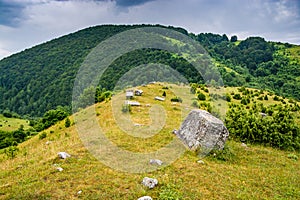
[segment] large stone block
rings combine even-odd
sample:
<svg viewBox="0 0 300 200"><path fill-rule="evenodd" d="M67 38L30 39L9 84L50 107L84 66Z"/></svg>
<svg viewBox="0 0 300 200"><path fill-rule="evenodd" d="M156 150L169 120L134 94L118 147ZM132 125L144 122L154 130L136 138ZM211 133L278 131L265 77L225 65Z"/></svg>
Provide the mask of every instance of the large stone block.
<svg viewBox="0 0 300 200"><path fill-rule="evenodd" d="M219 149L223 149L227 138L229 135L229 133L223 122L219 119L215 117L208 112L204 110L196 109L198 110L193 110L189 113L187 117L181 125L180 129L175 133L183 142L185 144L192 150L198 150L199 148L203 150Z"/></svg>

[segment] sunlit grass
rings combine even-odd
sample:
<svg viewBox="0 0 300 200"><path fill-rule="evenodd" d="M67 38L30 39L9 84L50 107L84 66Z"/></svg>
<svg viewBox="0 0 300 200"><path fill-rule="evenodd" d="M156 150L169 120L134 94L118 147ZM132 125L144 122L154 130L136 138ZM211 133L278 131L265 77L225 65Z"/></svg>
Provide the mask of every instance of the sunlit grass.
<svg viewBox="0 0 300 200"><path fill-rule="evenodd" d="M1 113L0 115L0 130L5 131L10 131L17 130L22 124L24 128L24 129L28 129L30 127L29 125L29 121L27 120L20 119L14 118L10 118L4 117Z"/></svg>
<svg viewBox="0 0 300 200"><path fill-rule="evenodd" d="M5 154L0 154L0 199L136 199L141 196L148 195L157 199L165 188L175 191L184 199L297 199L300 195L300 173L300 161L289 158L288 154L294 154L299 158L300 154L296 152L288 152L266 147L249 145L244 148L239 142L231 141L227 142L228 147L234 156L231 160L224 161L216 159L213 155L203 158L204 164L197 163L199 157L193 152L187 151L178 159L170 165L149 173L135 174L117 171L101 163L88 152L78 135L75 124L65 129L63 121L45 131L48 136L41 140L36 136L18 146L20 150L15 159L8 159ZM97 117L107 136L112 142L124 149L139 152L153 151L169 142L174 136L171 131L179 127L182 117L180 108L186 108L179 104L174 105L169 101L173 94L171 89L163 90L163 85L158 84L140 88L145 92L143 96L133 99L140 102L142 107L133 107L131 117L133 123L143 124L140 128L144 128L152 122L149 117L149 110L156 104L162 106L166 113L166 123L160 132L149 138L142 138L131 136L117 126L111 110L112 102L110 101L97 104L96 109ZM140 185L144 176L157 178L159 182L158 186L151 190ZM57 153L61 151L67 151L72 157L66 160L57 159ZM166 101L158 102L154 100L154 96L159 96L166 90ZM56 170L57 165L65 169L61 172ZM50 145L45 143L51 141ZM124 94L119 94L122 98ZM145 105L150 103L150 107ZM75 120L71 117L71 122ZM83 191L79 195L78 191Z"/></svg>

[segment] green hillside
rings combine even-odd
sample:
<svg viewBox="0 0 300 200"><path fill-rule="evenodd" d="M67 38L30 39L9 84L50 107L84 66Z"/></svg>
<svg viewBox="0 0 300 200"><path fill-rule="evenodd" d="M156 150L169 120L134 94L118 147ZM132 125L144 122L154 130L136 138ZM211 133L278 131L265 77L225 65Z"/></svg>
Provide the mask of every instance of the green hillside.
<svg viewBox="0 0 300 200"><path fill-rule="evenodd" d="M192 94L184 98L184 91L176 94L183 99L183 103L170 101L176 97L174 90L186 91L187 87L164 83L158 83L135 87L144 91L143 96L135 96L133 100L142 103L139 107L131 106L130 117L133 123L117 124L118 117L128 116L127 112L122 112L122 103L125 99L125 91L122 91L109 99L81 111L70 117L71 126L66 128L65 119L45 130L38 135L19 145L13 158L0 149L0 199L136 199L147 194L155 199L296 199L300 196L299 183L299 151L289 150L277 150L281 147L271 148L272 143L265 143L258 145L260 141L253 141L249 138L239 135L239 128L230 122L231 115L227 116L225 122L230 131L230 136L224 151L214 151L209 155L203 158L204 164L198 163L199 158L197 154L186 150L176 161L169 165L164 165L155 171L136 174L118 171L103 164L92 155L83 144L84 138L79 138L78 127L83 121L84 124L94 120L89 116L96 116L97 121L103 130L107 139L124 150L143 153L151 152L161 148L176 138L171 130L178 129L182 120L186 114L181 115L181 113L199 107L217 112L219 105L212 95L217 88L208 88L202 85L193 85ZM293 119L290 124L295 125L294 120L299 120L299 103L288 99L284 99L269 92L246 88L238 88L226 87L226 104L240 106L245 113L235 112L241 120L254 118L260 121L264 120L259 114L265 105L266 120L279 119L281 111L285 112L290 108L283 120ZM146 127L156 122L151 121L151 110L156 108L164 110L165 117L165 122L161 130L150 138L135 137L128 134L123 130L131 127L141 132ZM145 188L141 183L144 176L158 178L158 186L152 189ZM58 158L57 153L62 151L68 152L72 156L64 160ZM166 98L164 102L154 101L154 96L162 96L164 93ZM250 102L242 103L242 99L248 99L249 96ZM112 154L111 158L118 158L117 154ZM286 133L281 133L277 136L284 137ZM299 128L298 136L293 139L299 141ZM57 167L61 167L64 171L58 171ZM255 111L255 104L260 108ZM293 131L292 127L284 127L291 130ZM279 127L272 127L277 131ZM268 136L276 131L264 135ZM274 124L280 125L280 121ZM248 146L242 145L242 141ZM231 109L227 108L229 114Z"/></svg>
<svg viewBox="0 0 300 200"><path fill-rule="evenodd" d="M31 126L29 126L29 121L27 120L15 118L11 118L4 117L4 116L0 114L0 131L12 131L16 130L22 126L25 128L23 129L27 129Z"/></svg>
<svg viewBox="0 0 300 200"><path fill-rule="evenodd" d="M88 28L53 40L18 53L0 61L0 111L8 110L23 115L41 117L45 112L58 106L67 106L70 110L73 85L76 74L80 66L90 51L100 42L116 34L129 29L145 27L164 27L159 25L134 25L130 26L120 25L102 25ZM262 89L267 89L279 95L300 99L299 70L299 47L294 45L268 42L259 37L251 37L243 41L236 42L225 35L219 35L210 33L194 35L181 28L165 27L183 33L201 44L206 49L221 73L225 86L243 86ZM159 63L168 65L178 71L190 82L203 83L203 79L187 61L188 54L176 55L162 50L148 49L140 49L128 53L116 59L106 71L100 83L100 87L111 90L122 75L134 67L150 63ZM180 42L169 40L177 48L185 48ZM146 77L140 76L141 80Z"/></svg>

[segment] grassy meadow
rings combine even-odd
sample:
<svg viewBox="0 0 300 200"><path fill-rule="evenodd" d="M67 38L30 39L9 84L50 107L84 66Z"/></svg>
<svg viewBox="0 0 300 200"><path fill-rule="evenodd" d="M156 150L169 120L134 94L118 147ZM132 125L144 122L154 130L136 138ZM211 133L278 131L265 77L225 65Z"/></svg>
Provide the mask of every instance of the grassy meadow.
<svg viewBox="0 0 300 200"><path fill-rule="evenodd" d="M228 139L225 151L201 158L194 152L186 150L173 162L169 165L163 164L158 170L139 173L132 173L116 170L104 164L88 151L77 131L80 121L74 121L78 113L70 117L73 125L65 129L64 120L42 132L47 135L42 140L38 135L19 145L19 150L15 158L9 159L4 153L0 154L0 199L136 199L147 194L155 199L297 199L300 195L300 169L299 152L292 152L279 150L272 148L249 144L245 146L238 142ZM85 114L91 110L95 113L97 121L108 139L117 146L127 151L145 153L154 151L161 148L176 138L172 130L177 129L189 110L194 109L191 105L195 99L187 93L187 89L174 85L159 83L137 88L144 90L143 96L135 96L132 101L138 101L142 105L137 107L131 106L131 114L122 112L122 103L125 99L125 92L113 96L112 100L99 103L80 112ZM141 184L142 180L146 176L158 179L158 186L152 189L148 189ZM57 153L62 151L69 153L71 157L64 160L58 158ZM182 103L173 103L169 100L176 96L184 97ZM155 101L154 96L161 96L165 90L166 96L165 101ZM238 93L238 88L226 88L227 93ZM262 101L267 104L280 103L283 102L273 102L272 94L268 100ZM149 137L150 131L156 132L153 136ZM198 163L199 158L203 160L204 164ZM58 171L56 167L61 167L64 171ZM124 123L120 122L124 117L126 118ZM135 135L128 135L131 131Z"/></svg>

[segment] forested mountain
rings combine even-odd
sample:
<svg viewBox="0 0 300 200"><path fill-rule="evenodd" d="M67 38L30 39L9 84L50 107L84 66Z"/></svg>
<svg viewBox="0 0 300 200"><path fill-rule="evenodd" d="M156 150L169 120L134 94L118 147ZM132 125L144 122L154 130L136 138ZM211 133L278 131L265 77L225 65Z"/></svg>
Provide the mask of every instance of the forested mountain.
<svg viewBox="0 0 300 200"><path fill-rule="evenodd" d="M73 84L76 74L81 64L90 51L100 42L120 32L134 28L138 28L152 25L103 25L89 28L61 37L13 55L0 61L0 111L8 110L22 115L35 116L42 116L45 112L58 106L66 106L70 107ZM266 42L263 38L257 37L251 37L243 41L237 41L236 35L228 39L227 35L219 35L210 33L192 34L181 28L166 27L180 32L194 39L204 46L213 59L213 63L219 67L225 85L234 86L247 86L272 90L277 94L296 98L300 100L300 79L299 46L270 42ZM134 67L139 65L148 63L149 61L169 65L184 75L187 80L191 82L202 82L202 78L197 75L189 63L183 58L171 54L165 51L152 49L143 49L134 51L122 56L113 62L111 66L106 72L105 77L100 83L102 88L111 89L122 74ZM164 27L159 25L154 26Z"/></svg>

